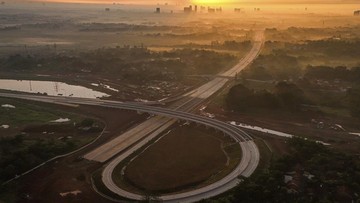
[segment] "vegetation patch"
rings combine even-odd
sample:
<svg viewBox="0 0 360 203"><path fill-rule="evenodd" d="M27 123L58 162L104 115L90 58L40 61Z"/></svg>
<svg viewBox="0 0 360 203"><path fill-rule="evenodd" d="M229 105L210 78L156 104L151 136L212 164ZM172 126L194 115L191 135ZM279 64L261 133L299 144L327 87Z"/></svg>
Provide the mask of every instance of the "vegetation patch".
<svg viewBox="0 0 360 203"><path fill-rule="evenodd" d="M205 180L218 171L226 164L226 157L221 149L221 142L218 140L205 134L200 131L189 132L183 128L178 128L172 133L166 136L143 153L141 154L126 167L125 174L126 178L138 187L145 190L154 191L175 190L181 187L196 184Z"/></svg>
<svg viewBox="0 0 360 203"><path fill-rule="evenodd" d="M205 131L193 126L182 126L176 128L160 140L156 142L125 165L116 168L113 176L115 181L122 185L129 187L137 188L139 193L157 195L162 193L166 193L185 190L189 188L199 187L199 185L205 185L217 180L229 173L239 162L241 155L241 148L231 138L225 137L220 133L210 132L212 129ZM126 166L123 179L119 177L124 166Z"/></svg>
<svg viewBox="0 0 360 203"><path fill-rule="evenodd" d="M320 144L299 138L291 138L288 143L291 153L280 158L272 161L270 167L264 169L255 175L245 180L227 196L220 198L214 201L231 202L355 202L359 201L359 197L357 193L360 189L358 182L360 181L360 164L359 159L355 156L342 153L338 151L331 150ZM212 200L204 201L205 202L212 202Z"/></svg>
<svg viewBox="0 0 360 203"><path fill-rule="evenodd" d="M0 182L6 181L56 156L70 152L92 141L102 130L103 124L86 117L77 114L73 114L56 110L50 109L50 107L41 107L35 104L27 104L9 99L4 99L0 98L0 104L10 104L16 108L0 108L0 123L9 124L9 128L0 130ZM50 121L67 117L70 121L62 123L55 123Z"/></svg>
<svg viewBox="0 0 360 203"><path fill-rule="evenodd" d="M152 80L160 80L164 81L181 80L185 75L192 74L211 74L216 73L232 66L238 59L234 56L226 53L222 53L201 49L192 49L188 48L182 49L176 49L169 51L155 52L143 47L119 47L115 48L109 48L79 53L75 56L71 55L70 56L64 55L44 57L17 54L4 58L0 58L0 70L8 72L20 71L42 73L65 73L78 74L91 73L100 76L109 76L119 78L131 82L138 82Z"/></svg>
<svg viewBox="0 0 360 203"><path fill-rule="evenodd" d="M254 108L262 108L275 109L282 108L286 109L295 110L299 108L306 100L303 91L294 84L285 82L280 82L276 84L273 93L266 90L259 91L255 91L248 88L241 84L236 85L231 88L226 98L226 103L228 108L240 111L248 110Z"/></svg>
<svg viewBox="0 0 360 203"><path fill-rule="evenodd" d="M0 124L7 124L11 127L20 127L23 125L49 122L63 117L71 117L72 121L75 122L79 121L80 117L73 114L58 111L55 109L44 108L43 106L38 105L34 105L28 102L27 103L21 102L11 99L0 98ZM9 108L1 107L1 105L6 105L8 104L16 108Z"/></svg>

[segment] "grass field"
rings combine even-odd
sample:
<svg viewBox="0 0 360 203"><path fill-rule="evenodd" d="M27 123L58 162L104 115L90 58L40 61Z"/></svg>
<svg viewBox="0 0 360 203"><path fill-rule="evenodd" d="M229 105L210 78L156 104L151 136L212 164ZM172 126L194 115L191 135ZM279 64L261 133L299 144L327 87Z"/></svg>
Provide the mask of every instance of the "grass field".
<svg viewBox="0 0 360 203"><path fill-rule="evenodd" d="M15 106L15 108L8 108L0 107L0 124L10 125L10 127L19 127L23 125L47 123L54 120L61 118L68 118L74 121L81 121L81 117L78 115L65 112L54 109L46 108L42 105L35 105L28 102L22 102L11 99L0 98L0 106L5 104L9 104Z"/></svg>
<svg viewBox="0 0 360 203"><path fill-rule="evenodd" d="M198 130L194 129L190 132L184 128L178 128L155 144L139 156L126 167L125 174L126 178L136 186L145 190L154 191L172 190L199 183L205 180L218 172L221 168L225 166L227 158L221 148L221 141Z"/></svg>
<svg viewBox="0 0 360 203"><path fill-rule="evenodd" d="M205 130L204 128L192 126L181 126L175 128L168 134L141 153L131 161L126 164L124 176L120 178L123 166L117 167L114 173L114 180L120 185L135 189L140 192L147 194L171 193L205 185L217 180L224 176L236 166L241 156L241 149L233 144L233 140L228 137L223 136L221 132L216 132L212 129ZM120 179L123 183L119 183Z"/></svg>
<svg viewBox="0 0 360 203"><path fill-rule="evenodd" d="M256 144L259 149L261 155L260 158L259 167L258 165L257 171L261 170L262 169L267 169L270 165L271 161L273 157L273 153L269 147L270 147L266 141L260 138L261 139L256 139L254 140Z"/></svg>
<svg viewBox="0 0 360 203"><path fill-rule="evenodd" d="M55 156L70 152L90 142L99 135L104 125L105 124L81 114L74 113L76 109L74 107L73 112L61 111L61 107L53 106L47 104L11 99L0 98L0 126L7 126L6 128L0 127L0 182L9 180L17 174L20 174ZM61 123L50 122L60 118L67 118L71 120ZM0 199L3 197L0 193ZM2 105L6 105L4 108Z"/></svg>

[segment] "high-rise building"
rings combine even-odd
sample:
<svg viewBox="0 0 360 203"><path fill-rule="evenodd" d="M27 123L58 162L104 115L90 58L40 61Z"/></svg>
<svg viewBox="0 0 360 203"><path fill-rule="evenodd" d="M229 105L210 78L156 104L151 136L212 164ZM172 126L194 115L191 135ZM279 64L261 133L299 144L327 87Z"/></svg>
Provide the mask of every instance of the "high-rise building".
<svg viewBox="0 0 360 203"><path fill-rule="evenodd" d="M360 10L356 10L358 11L354 11L354 16L360 16Z"/></svg>
<svg viewBox="0 0 360 203"><path fill-rule="evenodd" d="M208 7L208 13L215 13L216 11L214 8Z"/></svg>
<svg viewBox="0 0 360 203"><path fill-rule="evenodd" d="M242 12L242 9L240 8L234 8L234 12L238 13Z"/></svg>
<svg viewBox="0 0 360 203"><path fill-rule="evenodd" d="M160 13L161 11L161 10L158 6L158 9L157 7L155 13Z"/></svg>

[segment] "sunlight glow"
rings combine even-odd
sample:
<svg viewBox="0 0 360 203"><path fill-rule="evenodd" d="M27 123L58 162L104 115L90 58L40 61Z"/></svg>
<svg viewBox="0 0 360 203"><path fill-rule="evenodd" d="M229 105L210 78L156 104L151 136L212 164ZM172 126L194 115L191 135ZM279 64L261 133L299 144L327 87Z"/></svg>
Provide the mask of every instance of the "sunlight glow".
<svg viewBox="0 0 360 203"><path fill-rule="evenodd" d="M232 3L235 1L231 0L193 0L191 1L195 4L206 5L218 5Z"/></svg>

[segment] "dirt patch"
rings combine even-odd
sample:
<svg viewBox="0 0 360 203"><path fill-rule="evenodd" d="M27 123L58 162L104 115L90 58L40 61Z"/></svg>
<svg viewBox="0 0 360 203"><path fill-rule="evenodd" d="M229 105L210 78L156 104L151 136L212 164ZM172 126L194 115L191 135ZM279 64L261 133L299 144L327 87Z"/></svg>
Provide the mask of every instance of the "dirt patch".
<svg viewBox="0 0 360 203"><path fill-rule="evenodd" d="M213 175L217 173L225 167L227 162L227 158L222 148L221 141L215 137L209 135L194 127L185 126L177 128L153 145L127 165L125 172L125 178L137 187L146 191L157 192L175 190L181 189L185 187L195 185L206 180Z"/></svg>

